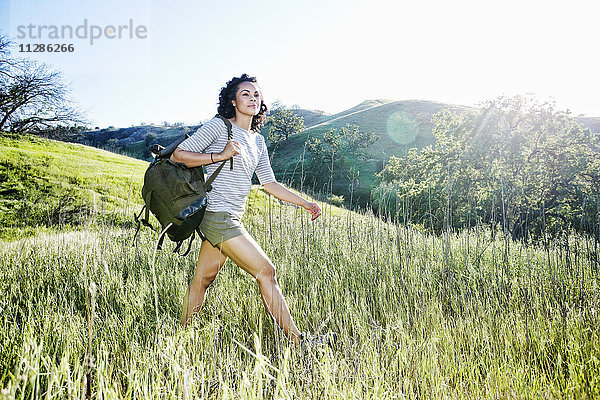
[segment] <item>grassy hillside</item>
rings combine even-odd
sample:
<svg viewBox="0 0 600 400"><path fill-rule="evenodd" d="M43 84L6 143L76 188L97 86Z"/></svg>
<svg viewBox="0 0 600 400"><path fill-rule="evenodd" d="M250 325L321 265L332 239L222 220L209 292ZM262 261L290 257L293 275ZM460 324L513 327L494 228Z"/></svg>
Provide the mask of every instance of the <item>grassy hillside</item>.
<svg viewBox="0 0 600 400"><path fill-rule="evenodd" d="M204 308L188 329L178 327L181 302L194 269L198 246L184 259L170 253L168 244L152 263L155 236L145 229L136 247L130 245L133 231L94 226L75 233L51 233L8 243L0 249L0 389L13 398L80 397L85 376L94 398L126 398L281 399L496 398L593 398L600 395L600 321L597 311L599 275L591 260L590 243L581 238L571 238L571 245L581 250L576 264L558 248L546 250L506 242L484 230L436 239L409 228L384 223L372 215L341 212L335 208L325 207L323 216L310 224L304 211L280 204L254 189L243 223L278 267L278 279L299 329L317 332L332 330L340 334L337 346L306 352L290 347L264 309L254 280L228 261L209 292ZM158 300L158 320L154 307L154 295Z"/></svg>
<svg viewBox="0 0 600 400"><path fill-rule="evenodd" d="M216 399L249 398L315 399L384 398L594 398L600 396L600 279L597 250L590 239L573 236L546 249L509 241L484 229L437 237L380 220L371 214L351 212L322 203L323 215L312 223L304 209L282 204L254 187L242 222L278 268L278 280L300 330L315 332L334 331L340 335L336 346L306 352L293 347L283 338L264 309L255 280L228 261L210 290L204 308L188 329L178 327L180 305L194 270L199 247L197 241L189 257L181 258L170 252L171 242L154 258L155 233L145 229L132 247L133 228L101 223L101 208L124 214L140 181L145 163L89 148L34 139L2 138L2 152L19 163L2 156L3 173L3 202L10 193L36 193L38 203L53 204L55 195L81 193L82 204L89 204L88 192L103 206L79 214L85 229L44 231L32 225L33 236L5 242L0 247L0 388L3 398L84 398L87 386L93 398L189 398Z"/></svg>
<svg viewBox="0 0 600 400"><path fill-rule="evenodd" d="M366 102L314 127L306 129L305 134L317 135L327 129L344 127L348 124L353 125L358 125L362 131L371 132L376 134L381 138L369 148L369 153L374 156L389 155L394 154L399 155L406 151L407 147L422 147L433 142L434 138L431 134L431 117L445 107L460 111L467 110L468 108L439 103L420 101L379 101L375 102Z"/></svg>
<svg viewBox="0 0 600 400"><path fill-rule="evenodd" d="M332 116L322 111L309 110L305 109L293 109L294 113L303 118L306 127L318 124L330 118Z"/></svg>
<svg viewBox="0 0 600 400"><path fill-rule="evenodd" d="M303 109L292 110L304 119L306 130L303 135L321 135L326 129L343 127L347 124L359 125L362 130L381 135L381 140L372 146L370 152L375 159L383 160L390 155L402 155L408 147L420 147L432 143L434 139L431 135L430 117L445 107L458 111L470 110L468 107L429 101L398 101L386 99L367 100L351 108L335 114L329 114L323 111ZM57 139L75 142L102 148L108 148L137 158L151 160L147 150L147 142L166 144L185 133L192 134L200 125L185 126L181 124L169 125L147 125L118 128L113 127L69 134L54 133ZM575 117L578 122L596 132L600 132L600 117Z"/></svg>
<svg viewBox="0 0 600 400"><path fill-rule="evenodd" d="M431 117L443 108L449 108L459 112L471 109L467 107L428 101L417 101L413 100L401 101L380 99L365 101L349 109L332 115L321 111L301 109L294 109L295 113L304 118L306 130L291 138L277 149L277 156L273 158L273 166L277 179L286 182L294 182L295 187L300 187L301 177L312 174L301 161L305 159L304 144L307 138L314 137L321 138L325 132L332 128L339 129L349 124L359 126L361 131L373 133L380 139L367 149L368 160L349 159L344 171L338 171L339 175L334 177L333 189L335 194L344 196L347 203L350 196L348 171L351 167L360 170L359 185L354 190L354 197L360 196L359 204L363 206L370 201L370 192L375 182L375 174L381 170L391 155L402 156L412 147L420 148L433 143ZM168 144L183 133L191 134L197 130L198 126L185 126L178 124L171 126L146 125L126 128L94 130L80 133L70 136L58 135L59 140L73 141L111 150L137 158L151 160L147 144L152 143ZM575 117L578 122L596 132L600 131L600 118L592 117ZM265 137L269 134L266 126L262 133ZM312 190L319 192L322 188L313 187Z"/></svg>
<svg viewBox="0 0 600 400"><path fill-rule="evenodd" d="M386 155L400 155L406 152L407 148L415 146L420 147L433 143L434 138L431 134L431 117L445 107L449 107L458 111L465 110L469 108L438 103L419 101L395 101L378 100L363 102L357 106L338 114L332 115L320 122L312 125L306 124L306 129L288 140L283 146L291 153L302 153L297 144L305 142L308 137L320 137L329 129L339 129L347 125L358 125L362 131L375 133L380 139L368 149L370 154L375 158L381 159Z"/></svg>
<svg viewBox="0 0 600 400"><path fill-rule="evenodd" d="M121 221L135 211L141 203L140 191L147 162L119 155L106 151L81 145L55 141L28 135L21 137L5 135L0 135L0 238L9 238L34 232L39 227L75 226L87 223L87 216L94 215L104 220Z"/></svg>
<svg viewBox="0 0 600 400"><path fill-rule="evenodd" d="M304 143L311 137L322 139L324 133L331 129L340 129L348 124L359 126L361 131L375 133L379 139L367 149L368 160L352 159L348 162L360 171L359 186L355 190L363 195L362 202L368 201L369 193L375 182L375 174L381 171L390 155L402 156L412 147L421 148L434 142L432 132L431 117L445 107L460 111L468 108L432 102L418 101L401 101L375 100L364 102L344 112L330 116L318 123L308 127L304 131L291 137L278 148L273 158L272 165L276 176L283 181L300 181L303 157L308 157L304 151ZM349 200L349 179L342 171L338 171L342 175L334 175L334 193L343 195ZM321 188L312 188L318 192Z"/></svg>

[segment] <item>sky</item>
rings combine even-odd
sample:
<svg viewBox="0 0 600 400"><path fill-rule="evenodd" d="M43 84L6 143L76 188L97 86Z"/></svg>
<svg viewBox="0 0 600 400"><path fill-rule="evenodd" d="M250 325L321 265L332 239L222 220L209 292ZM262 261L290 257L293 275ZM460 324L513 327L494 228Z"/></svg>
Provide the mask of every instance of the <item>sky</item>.
<svg viewBox="0 0 600 400"><path fill-rule="evenodd" d="M558 109L568 109L575 115L600 116L600 54L598 50L600 2L593 0L554 1L522 0L487 1L483 0L395 0L247 1L67 0L0 0L0 34L7 34L14 43L12 56L45 62L60 71L79 107L85 111L92 127L126 127L143 123L173 123L196 124L215 115L219 90L230 78L246 73L256 76L268 105L273 101L334 114L370 99L425 100L472 106L501 95L528 94L542 101L554 101ZM73 52L27 52L34 44L73 44Z"/></svg>

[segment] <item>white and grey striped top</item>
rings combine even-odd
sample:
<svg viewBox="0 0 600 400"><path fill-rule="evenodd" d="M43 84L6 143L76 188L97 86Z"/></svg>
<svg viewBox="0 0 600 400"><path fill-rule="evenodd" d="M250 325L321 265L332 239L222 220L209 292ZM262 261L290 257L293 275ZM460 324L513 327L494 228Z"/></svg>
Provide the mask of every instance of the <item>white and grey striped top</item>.
<svg viewBox="0 0 600 400"><path fill-rule="evenodd" d="M230 169L229 160L225 165L212 184L213 189L207 194L207 210L215 212L228 212L240 218L244 214L246 198L251 188L251 180L255 171L261 185L276 181L269 159L266 145L263 136L257 133L247 131L232 123L233 140L240 142L240 153L233 157L234 169ZM217 153L223 150L228 140L227 128L222 120L215 117L200 127L192 136L181 143L178 147L185 151ZM206 165L207 179L222 162Z"/></svg>

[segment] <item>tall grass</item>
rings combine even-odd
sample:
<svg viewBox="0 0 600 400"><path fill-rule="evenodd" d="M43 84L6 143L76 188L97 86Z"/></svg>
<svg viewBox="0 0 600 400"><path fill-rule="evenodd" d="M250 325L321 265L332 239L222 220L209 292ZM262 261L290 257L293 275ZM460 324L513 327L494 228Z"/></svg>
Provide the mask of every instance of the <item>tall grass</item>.
<svg viewBox="0 0 600 400"><path fill-rule="evenodd" d="M340 335L336 347L305 353L290 346L264 310L254 279L228 261L209 291L203 310L189 328L179 328L180 304L194 269L199 245L184 259L165 250L159 253L156 264L158 315L156 319L151 263L154 235L145 230L135 246L131 246L132 230L92 223L80 232L43 233L34 237L4 243L0 252L0 384L4 398L86 397L85 381L92 397L103 398L453 398L600 397L599 279L598 260L585 237L569 236L567 252L564 243L548 250L508 241L483 229L433 238L412 228L387 223L368 213L353 213L323 204L323 216L311 223L304 210L281 204L257 190L252 191L243 223L278 267L278 279L299 329L314 332L335 331ZM87 312L93 320L90 336ZM96 286L95 298L89 288Z"/></svg>

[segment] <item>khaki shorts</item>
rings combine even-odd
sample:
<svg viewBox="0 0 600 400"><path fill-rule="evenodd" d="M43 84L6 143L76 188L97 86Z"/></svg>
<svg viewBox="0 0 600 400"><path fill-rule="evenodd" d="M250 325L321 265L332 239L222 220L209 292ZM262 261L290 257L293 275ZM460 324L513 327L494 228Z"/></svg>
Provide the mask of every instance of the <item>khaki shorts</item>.
<svg viewBox="0 0 600 400"><path fill-rule="evenodd" d="M205 211L203 219L199 227L200 230L209 242L215 247L222 242L245 233L246 231L242 225L240 219L233 215L227 212L215 212Z"/></svg>

